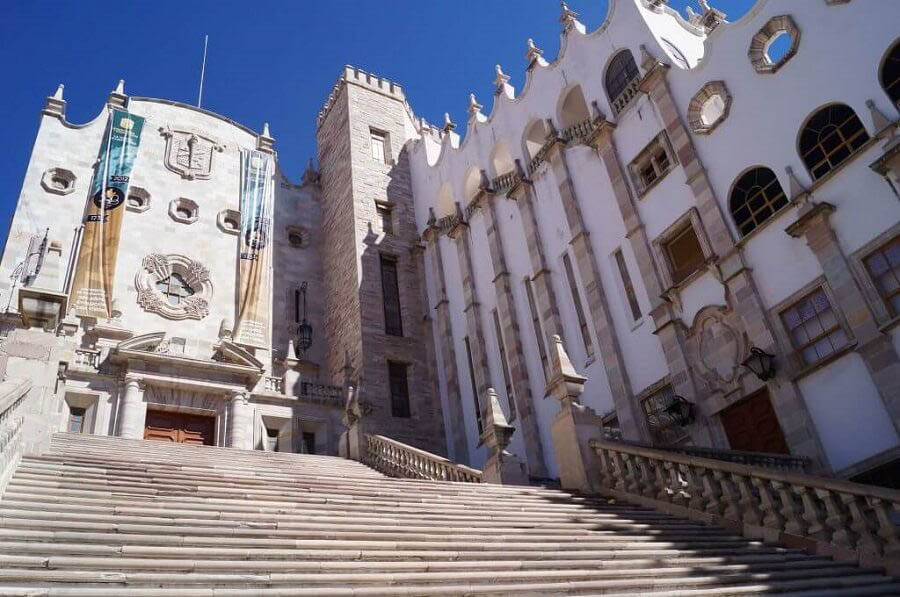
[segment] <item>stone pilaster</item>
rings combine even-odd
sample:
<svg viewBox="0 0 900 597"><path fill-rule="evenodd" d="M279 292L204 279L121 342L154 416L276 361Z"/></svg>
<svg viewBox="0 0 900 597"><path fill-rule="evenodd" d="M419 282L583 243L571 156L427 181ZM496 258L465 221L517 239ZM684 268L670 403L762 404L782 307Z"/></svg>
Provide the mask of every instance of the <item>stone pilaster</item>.
<svg viewBox="0 0 900 597"><path fill-rule="evenodd" d="M470 461L460 394L458 371L453 334L449 311L449 301L447 296L442 254L438 235L432 230L428 230L425 237L428 244L428 252L430 256L435 280L436 302L433 308L437 315L438 332L441 340L441 356L446 379L446 386L450 425L448 432L452 443L455 461L468 464Z"/></svg>
<svg viewBox="0 0 900 597"><path fill-rule="evenodd" d="M483 204L483 214L494 274L493 280L496 294L497 314L504 337L497 340L504 343L519 424L523 437L526 461L531 475L537 477L546 477L548 473L545 464L542 442L536 418L534 399L531 388L521 337L521 331L515 306L510 279L504 252L504 246L496 212L496 207L490 195L484 194L481 200Z"/></svg>
<svg viewBox="0 0 900 597"><path fill-rule="evenodd" d="M227 426L226 445L230 447L249 450L253 448L253 419L252 410L249 405L248 398L245 392L235 392L231 398L229 409Z"/></svg>
<svg viewBox="0 0 900 597"><path fill-rule="evenodd" d="M562 143L557 141L550 149L548 160L556 181L572 237L570 241L586 294L589 311L597 338L600 357L605 370L620 424L623 429L633 429L638 431L639 437L646 438L646 422L637 409L623 356L610 313L607 299L602 283L589 231L585 227L580 206Z"/></svg>
<svg viewBox="0 0 900 597"><path fill-rule="evenodd" d="M485 346L480 305L472 263L471 252L471 235L468 223L463 221L459 204L457 204L457 213L460 214L456 225L450 230L449 235L455 242L458 255L464 298L464 312L466 319L467 333L477 395L475 399L476 405L479 410L478 417L483 422L485 410L486 391L491 384L491 376Z"/></svg>
<svg viewBox="0 0 900 597"><path fill-rule="evenodd" d="M135 439L142 439L144 435L144 426L145 412L142 404L143 396L143 382L137 377L133 375L126 375L122 385L122 396L119 407L117 436Z"/></svg>
<svg viewBox="0 0 900 597"><path fill-rule="evenodd" d="M785 230L793 237L803 237L821 264L825 277L857 343L856 349L864 361L896 428L900 429L900 360L889 335L881 331L854 277L834 231L828 220L835 207L828 203L820 202L804 205L796 222Z"/></svg>

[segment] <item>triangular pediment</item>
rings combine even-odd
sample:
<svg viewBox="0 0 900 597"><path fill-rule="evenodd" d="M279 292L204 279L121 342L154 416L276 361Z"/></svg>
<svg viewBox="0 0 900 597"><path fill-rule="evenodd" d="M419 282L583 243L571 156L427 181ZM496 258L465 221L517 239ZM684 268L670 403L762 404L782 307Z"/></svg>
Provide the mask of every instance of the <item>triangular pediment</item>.
<svg viewBox="0 0 900 597"><path fill-rule="evenodd" d="M155 352L158 349L165 338L166 334L161 331L141 335L130 338L119 343L116 348L117 351L123 351L127 350L132 351Z"/></svg>

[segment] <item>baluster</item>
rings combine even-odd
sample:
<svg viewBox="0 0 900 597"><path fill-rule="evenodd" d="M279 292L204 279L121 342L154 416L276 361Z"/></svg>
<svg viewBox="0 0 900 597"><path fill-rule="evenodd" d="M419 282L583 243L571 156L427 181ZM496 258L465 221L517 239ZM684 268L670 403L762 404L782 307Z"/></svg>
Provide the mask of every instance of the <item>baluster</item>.
<svg viewBox="0 0 900 597"><path fill-rule="evenodd" d="M830 541L830 533L825 521L825 517L816 497L814 490L805 486L798 486L796 490L801 499L803 506L803 519L808 523L806 535L812 538L824 541Z"/></svg>
<svg viewBox="0 0 900 597"><path fill-rule="evenodd" d="M853 494L841 493L840 497L851 518L850 528L856 535L856 548L876 554L882 554L882 542L874 532L875 528L869 508L864 497Z"/></svg>
<svg viewBox="0 0 900 597"><path fill-rule="evenodd" d="M827 515L825 521L827 527L831 533L831 542L836 545L843 547L852 548L854 544L854 535L849 527L849 519L835 493L828 489L815 489L816 493L825 507Z"/></svg>
<svg viewBox="0 0 900 597"><path fill-rule="evenodd" d="M632 455L627 453L622 453L622 460L625 466L625 473L624 477L625 485L625 492L633 494L639 494L639 483L632 459Z"/></svg>
<svg viewBox="0 0 900 597"><path fill-rule="evenodd" d="M683 467L687 469L687 466L681 464L668 462L667 465L670 469L672 493L672 501L680 505L689 507L689 501L691 497L689 485L683 473Z"/></svg>
<svg viewBox="0 0 900 597"><path fill-rule="evenodd" d="M898 537L896 524L892 517L896 507L895 503L880 498L870 497L867 498L875 516L878 537L883 541L883 553L885 557L894 558L900 557L900 540Z"/></svg>
<svg viewBox="0 0 900 597"><path fill-rule="evenodd" d="M721 489L722 495L723 508L722 515L726 518L733 520L740 521L742 517L742 512L740 506L740 495L731 479L731 475L726 472L718 470L714 472L714 479L718 482Z"/></svg>
<svg viewBox="0 0 900 597"><path fill-rule="evenodd" d="M657 491L655 474L651 470L653 463L650 459L639 455L636 460L641 479L640 488L641 495L652 498L656 497Z"/></svg>
<svg viewBox="0 0 900 597"><path fill-rule="evenodd" d="M784 528L785 519L779 511L780 505L778 499L771 489L777 482L757 477L752 477L751 482L756 487L759 494L760 503L763 514L762 525L768 528L776 529L780 531Z"/></svg>
<svg viewBox="0 0 900 597"><path fill-rule="evenodd" d="M718 482L714 476L714 472L704 468L698 468L698 474L702 484L703 490L703 497L705 501L705 511L711 513L719 515L722 513L723 507L721 499L721 490Z"/></svg>
<svg viewBox="0 0 900 597"><path fill-rule="evenodd" d="M702 481L700 474L699 475L700 468L693 465L685 465L683 470L684 478L686 485L686 491L688 502L688 507L697 511L705 511L705 502Z"/></svg>
<svg viewBox="0 0 900 597"><path fill-rule="evenodd" d="M600 464L600 481L602 486L610 487L613 486L614 476L612 469L612 464L609 457L609 453L607 449L600 447L594 449Z"/></svg>
<svg viewBox="0 0 900 597"><path fill-rule="evenodd" d="M610 451L610 455L614 466L614 470L613 472L615 481L614 481L613 485L616 490L624 492L626 485L626 477L627 475L623 458L621 453L617 451Z"/></svg>
<svg viewBox="0 0 900 597"><path fill-rule="evenodd" d="M756 526L760 526L762 521L762 512L756 495L753 490L752 481L752 477L733 473L732 478L740 494L739 504L743 514L742 518L745 523Z"/></svg>
<svg viewBox="0 0 900 597"><path fill-rule="evenodd" d="M809 525L804 516L804 505L801 498L801 505L797 503L799 496L794 485L780 481L772 481L771 483L778 493L780 497L782 506L780 513L785 517L784 530L789 533L801 536L805 535L809 527Z"/></svg>
<svg viewBox="0 0 900 597"><path fill-rule="evenodd" d="M656 485L658 489L656 497L659 501L670 502L675 501L677 489L673 472L673 463L669 461L655 461L654 466L656 477Z"/></svg>

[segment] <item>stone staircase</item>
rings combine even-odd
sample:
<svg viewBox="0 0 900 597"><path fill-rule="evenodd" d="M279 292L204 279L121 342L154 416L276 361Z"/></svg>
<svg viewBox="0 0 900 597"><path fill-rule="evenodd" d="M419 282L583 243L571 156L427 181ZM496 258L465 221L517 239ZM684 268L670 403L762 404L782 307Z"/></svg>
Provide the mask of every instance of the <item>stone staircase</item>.
<svg viewBox="0 0 900 597"><path fill-rule="evenodd" d="M822 596L900 595L900 582L883 574L763 543L639 507L542 488L392 479L354 461L332 457L258 452L58 433L45 455L24 455L0 503L0 595L146 596L305 595L555 595L559 594L648 595L738 595L779 593Z"/></svg>

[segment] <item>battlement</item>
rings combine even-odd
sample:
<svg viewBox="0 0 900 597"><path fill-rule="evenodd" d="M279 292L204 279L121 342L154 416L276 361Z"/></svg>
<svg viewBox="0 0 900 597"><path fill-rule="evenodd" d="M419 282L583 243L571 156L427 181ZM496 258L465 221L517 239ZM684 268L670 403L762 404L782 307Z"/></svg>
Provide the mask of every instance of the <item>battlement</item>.
<svg viewBox="0 0 900 597"><path fill-rule="evenodd" d="M317 128L321 126L331 109L343 86L347 83L351 83L393 98L403 103L412 114L411 108L408 104L402 86L394 82L350 65L346 65L332 89L317 117Z"/></svg>

